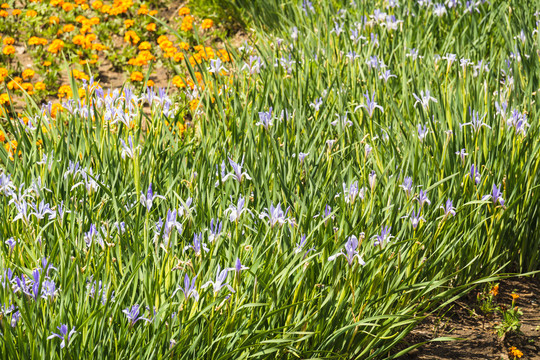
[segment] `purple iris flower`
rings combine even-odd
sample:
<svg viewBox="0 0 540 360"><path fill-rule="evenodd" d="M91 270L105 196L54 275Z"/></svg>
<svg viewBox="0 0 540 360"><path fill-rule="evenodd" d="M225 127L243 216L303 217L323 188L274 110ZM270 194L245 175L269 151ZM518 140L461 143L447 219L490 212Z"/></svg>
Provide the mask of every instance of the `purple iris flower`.
<svg viewBox="0 0 540 360"><path fill-rule="evenodd" d="M492 192L490 194L483 196L482 200L487 200L491 199L492 200L494 205L496 205L498 201L501 206L504 206L505 201L502 197L503 194L495 184L493 184Z"/></svg>
<svg viewBox="0 0 540 360"><path fill-rule="evenodd" d="M191 247L194 251L196 256L200 256L202 252L200 251L203 250L208 254L209 250L206 245L206 244L201 242L202 238L202 233L198 233L200 234L194 234L194 237L193 244L185 247L184 250L185 251Z"/></svg>
<svg viewBox="0 0 540 360"><path fill-rule="evenodd" d="M222 228L223 222L218 219L214 220L212 217L209 230L210 234L209 235L209 241L212 242L217 239L220 235L222 231Z"/></svg>
<svg viewBox="0 0 540 360"><path fill-rule="evenodd" d="M150 211L153 205L153 203L154 199L158 198L165 199L163 196L159 195L153 193L152 188L152 183L150 183L146 194L144 194L141 190L141 195L140 200L141 204L146 207L147 211Z"/></svg>
<svg viewBox="0 0 540 360"><path fill-rule="evenodd" d="M359 189L358 185L358 181L355 181L349 186L346 185L346 183L343 183L343 192L344 198L346 203L349 204L353 205L355 201L355 200L358 196L361 200L364 200L365 194L365 190L367 189L363 188Z"/></svg>
<svg viewBox="0 0 540 360"><path fill-rule="evenodd" d="M209 281L204 284L201 288L204 289L210 285L214 286L213 287L214 297L222 288L226 287L233 293L235 293L234 289L227 283L225 281L227 277L228 271L227 267L226 269L221 270L220 265L218 264L215 281Z"/></svg>
<svg viewBox="0 0 540 360"><path fill-rule="evenodd" d="M382 226L381 232L380 235L375 235L373 238L377 239L374 242L374 246L382 246L392 238L394 238L395 237L390 234L391 227L386 226Z"/></svg>
<svg viewBox="0 0 540 360"><path fill-rule="evenodd" d="M400 186L406 193L408 198L409 195L410 196L411 193L413 188L412 178L410 177L405 177L402 184L398 186Z"/></svg>
<svg viewBox="0 0 540 360"><path fill-rule="evenodd" d="M484 124L483 120L486 116L486 114L484 114L481 118L480 116L476 110L471 110L473 109L469 108L471 117L471 121L466 123L460 124L460 129L465 126L470 125L472 126L474 132L476 133L480 130L482 126L484 126L490 129L491 129L491 127L485 123Z"/></svg>
<svg viewBox="0 0 540 360"><path fill-rule="evenodd" d="M270 107L268 112L259 112L258 114L259 118L259 122L258 122L254 125L258 126L262 126L267 130L269 130L269 127L273 125L273 117L272 113L273 109L274 108Z"/></svg>
<svg viewBox="0 0 540 360"><path fill-rule="evenodd" d="M352 121L348 120L347 117L347 113L345 113L345 114L341 116L338 114L336 114L337 118L337 120L332 121L331 124L333 126L340 124L342 128L344 128L349 127L353 125Z"/></svg>
<svg viewBox="0 0 540 360"><path fill-rule="evenodd" d="M357 259L359 264L363 266L366 265L364 261L357 250L359 242L356 236L353 235L348 238L346 243L344 247L345 252L341 251L332 256L328 257L328 261L333 261L340 256L344 256L347 260L350 266L352 266L355 258Z"/></svg>
<svg viewBox="0 0 540 360"><path fill-rule="evenodd" d="M380 73L379 78L380 79L384 80L385 83L387 83L390 78L395 77L397 78L397 76L393 74L392 75L390 70L386 70L386 71Z"/></svg>
<svg viewBox="0 0 540 360"><path fill-rule="evenodd" d="M421 212L419 210L417 215L413 209L410 219L414 229L415 231L418 225L419 225L421 221L425 221L425 219L421 216Z"/></svg>
<svg viewBox="0 0 540 360"><path fill-rule="evenodd" d="M54 339L52 338L56 337L60 338L62 341L60 345L61 349L65 347L67 342L69 344L70 339L72 335L76 333L75 326L70 332L67 325L65 324L61 324L61 326L56 328L59 330L59 333L51 333L53 334L46 339Z"/></svg>
<svg viewBox="0 0 540 360"><path fill-rule="evenodd" d="M431 95L429 90L425 90L425 93L423 90L420 92L420 96L419 96L414 93L413 94L413 95L416 100L415 105L419 103L420 103L425 111L429 108L429 102L431 101L435 103L439 102L433 97Z"/></svg>
<svg viewBox="0 0 540 360"><path fill-rule="evenodd" d="M313 107L315 112L318 112L323 104L323 102L322 97L321 97L317 99L316 98L314 102L309 105L312 107Z"/></svg>
<svg viewBox="0 0 540 360"><path fill-rule="evenodd" d="M366 99L365 104L362 104L358 106L354 109L354 112L361 108L366 108L367 111L370 118L372 118L376 109L378 109L382 112L384 113L384 111L383 107L377 104L374 99L375 93L374 91L370 99L369 92L366 91L365 95L364 93L364 98Z"/></svg>
<svg viewBox="0 0 540 360"><path fill-rule="evenodd" d="M469 155L468 154L467 152L466 154L466 149L462 148L459 152L455 152L455 154L459 156L461 158L463 165L465 161L465 156Z"/></svg>
<svg viewBox="0 0 540 360"><path fill-rule="evenodd" d="M418 200L421 210L423 206L426 202L429 206L431 203L431 202L427 196L427 194L422 190L420 190L417 199Z"/></svg>
<svg viewBox="0 0 540 360"><path fill-rule="evenodd" d="M42 286L41 297L46 299L48 298L53 299L58 295L58 291L55 284L52 280L44 280L42 284Z"/></svg>
<svg viewBox="0 0 540 360"><path fill-rule="evenodd" d="M299 243L297 243L295 249L294 248L294 253L297 254L303 251L303 249L306 243L306 236L304 233L301 238ZM313 247L309 249L304 253L303 258L305 258L309 252L314 251L315 249L315 247Z"/></svg>
<svg viewBox="0 0 540 360"><path fill-rule="evenodd" d="M477 185L480 183L481 180L480 173L478 172L478 168L474 165L476 164L472 164L469 176L470 176L471 180L475 182L476 186Z"/></svg>
<svg viewBox="0 0 540 360"><path fill-rule="evenodd" d="M235 264L236 265L232 268L227 268L227 270L231 271L235 271L236 275L238 275L239 276L243 270L248 270L249 268L249 267L242 265L242 264L239 258L237 258Z"/></svg>
<svg viewBox="0 0 540 360"><path fill-rule="evenodd" d="M187 300L191 297L193 297L197 303L199 300L199 294L196 289L195 286L197 276L195 276L192 280L190 285L190 280L188 275L186 274L185 273L184 282L184 289L180 286L178 286L176 290L173 293L171 297L175 297L173 296L179 291L183 291L185 300Z"/></svg>
<svg viewBox="0 0 540 360"><path fill-rule="evenodd" d="M251 178L246 172L242 172L244 160L244 158L242 158L242 162L239 164L235 162L231 159L229 157L229 162L232 168L233 168L233 172L227 174L223 177L222 181L226 181L229 177L231 177L236 180L241 184L244 178L244 177L249 180L251 180Z"/></svg>
<svg viewBox="0 0 540 360"><path fill-rule="evenodd" d="M279 223L280 227L286 223L292 224L294 220L287 218L287 214L290 208L287 208L285 212L281 209L281 205L279 202L275 207L271 204L269 209L264 207L264 211L259 216L260 219L268 218L270 224L272 228Z"/></svg>
<svg viewBox="0 0 540 360"><path fill-rule="evenodd" d="M450 215L455 216L456 212L451 199L447 199L445 205L440 207L441 208L444 210L444 218L448 217Z"/></svg>
<svg viewBox="0 0 540 360"><path fill-rule="evenodd" d="M121 311L126 315L126 316L129 321L130 321L129 325L130 329L136 322L140 320L144 320L148 322L152 320L139 316L140 310L140 306L137 304L135 304L130 307L132 308L127 308Z"/></svg>
<svg viewBox="0 0 540 360"><path fill-rule="evenodd" d="M10 256L13 251L17 242L13 237L11 237L5 241L5 244L9 246L9 255L10 253Z"/></svg>
<svg viewBox="0 0 540 360"><path fill-rule="evenodd" d="M232 195L231 198L231 204L225 211L225 215L228 215L231 222L236 222L245 211L249 212L253 217L253 213L247 208L247 205L244 198L240 195L238 199L236 207L232 202Z"/></svg>
<svg viewBox="0 0 540 360"><path fill-rule="evenodd" d="M420 124L418 124L418 137L420 141L424 141L423 140L429 132L429 130L425 124L422 128L422 125Z"/></svg>

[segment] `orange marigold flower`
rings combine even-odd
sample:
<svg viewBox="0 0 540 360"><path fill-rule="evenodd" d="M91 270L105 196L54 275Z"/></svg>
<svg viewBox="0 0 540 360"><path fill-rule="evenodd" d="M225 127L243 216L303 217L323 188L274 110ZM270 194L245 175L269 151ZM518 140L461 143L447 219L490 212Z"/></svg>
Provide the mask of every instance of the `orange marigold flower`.
<svg viewBox="0 0 540 360"><path fill-rule="evenodd" d="M144 15L148 14L149 11L147 7L143 4L139 9L137 13L139 15Z"/></svg>
<svg viewBox="0 0 540 360"><path fill-rule="evenodd" d="M51 65L52 63L49 61L44 61L43 64L44 67L47 67Z"/></svg>
<svg viewBox="0 0 540 360"><path fill-rule="evenodd" d="M50 3L53 6L62 6L64 2L63 0L51 0Z"/></svg>
<svg viewBox="0 0 540 360"><path fill-rule="evenodd" d="M154 16L158 14L158 11L157 10L153 10L149 12L149 15Z"/></svg>
<svg viewBox="0 0 540 360"><path fill-rule="evenodd" d="M66 2L62 4L62 9L67 12L68 12L74 9L75 7L75 5L71 3L67 2Z"/></svg>
<svg viewBox="0 0 540 360"><path fill-rule="evenodd" d="M15 53L15 48L11 45L7 45L9 46L4 46L3 51L2 49L3 54L7 55L11 55Z"/></svg>
<svg viewBox="0 0 540 360"><path fill-rule="evenodd" d="M0 77L6 77L8 74L8 70L5 68L0 68Z"/></svg>
<svg viewBox="0 0 540 360"><path fill-rule="evenodd" d="M511 294L511 295L513 299L513 300L517 300L520 296L518 294L514 293Z"/></svg>
<svg viewBox="0 0 540 360"><path fill-rule="evenodd" d="M52 53L55 54L62 50L64 46L64 41L60 39L56 39L52 41L52 42L49 46L47 50L47 51Z"/></svg>
<svg viewBox="0 0 540 360"><path fill-rule="evenodd" d="M135 72L132 72L130 77L131 81L135 82L139 82L143 80L144 78L143 74L142 73L138 71L133 71Z"/></svg>
<svg viewBox="0 0 540 360"><path fill-rule="evenodd" d="M523 355L523 353L514 346L513 346L509 348L509 355L515 358L521 358Z"/></svg>
<svg viewBox="0 0 540 360"><path fill-rule="evenodd" d="M5 3L1 3L3 4L0 6L2 9L9 9L9 4Z"/></svg>
<svg viewBox="0 0 540 360"><path fill-rule="evenodd" d="M184 59L184 54L180 52L179 52L175 54L174 55L174 61L179 62L183 61Z"/></svg>
<svg viewBox="0 0 540 360"><path fill-rule="evenodd" d="M150 23L146 26L146 30L149 31L156 31L156 24L154 23Z"/></svg>
<svg viewBox="0 0 540 360"><path fill-rule="evenodd" d="M178 76L174 76L172 80L173 85L179 88L185 88L186 86L185 82L183 81L181 77L177 75Z"/></svg>
<svg viewBox="0 0 540 360"><path fill-rule="evenodd" d="M75 29L74 25L70 24L67 24L63 26L62 31L66 32L70 32L74 30L75 30Z"/></svg>
<svg viewBox="0 0 540 360"><path fill-rule="evenodd" d="M182 31L189 31L193 29L193 17L189 15L183 19L180 29L181 28Z"/></svg>
<svg viewBox="0 0 540 360"><path fill-rule="evenodd" d="M58 90L58 94L56 95L60 98L67 97L69 98L73 96L73 93L71 87L68 85L62 85ZM54 104L53 107L54 109Z"/></svg>
<svg viewBox="0 0 540 360"><path fill-rule="evenodd" d="M12 11L12 15L14 16L18 16L23 12L19 9L15 9Z"/></svg>
<svg viewBox="0 0 540 360"><path fill-rule="evenodd" d="M140 43L138 47L139 50L149 50L151 49L151 45L148 41L144 41Z"/></svg>
<svg viewBox="0 0 540 360"><path fill-rule="evenodd" d="M46 88L46 84L43 82L36 82L35 86L34 87L36 91L38 91L45 90Z"/></svg>
<svg viewBox="0 0 540 360"><path fill-rule="evenodd" d="M189 44L188 44L184 42L180 42L178 46L179 46L179 48L185 51L188 51L189 49Z"/></svg>
<svg viewBox="0 0 540 360"><path fill-rule="evenodd" d="M6 93L4 93L0 95L0 104L3 105L10 102L9 99L10 101L9 95Z"/></svg>
<svg viewBox="0 0 540 360"><path fill-rule="evenodd" d="M48 41L48 40L44 38L41 38L33 36L28 40L28 45L47 45Z"/></svg>
<svg viewBox="0 0 540 360"><path fill-rule="evenodd" d="M222 50L218 50L218 55L224 63L230 61L230 57L229 54L226 49L220 49Z"/></svg>
<svg viewBox="0 0 540 360"><path fill-rule="evenodd" d="M6 45L13 45L15 41L14 38L10 37L5 37L3 40L3 44Z"/></svg>
<svg viewBox="0 0 540 360"><path fill-rule="evenodd" d="M55 16L51 16L50 18L49 16L49 24L58 24L60 20L59 17Z"/></svg>
<svg viewBox="0 0 540 360"><path fill-rule="evenodd" d="M127 29L132 26L134 25L134 20L129 19L125 19L127 20L124 20L124 25L126 29Z"/></svg>
<svg viewBox="0 0 540 360"><path fill-rule="evenodd" d="M29 93L31 93L33 89L33 85L31 83L27 82L21 84L22 89Z"/></svg>
<svg viewBox="0 0 540 360"><path fill-rule="evenodd" d="M203 29L209 29L214 25L213 20L209 19L204 19L201 25L202 30Z"/></svg>
<svg viewBox="0 0 540 360"><path fill-rule="evenodd" d="M6 18L10 15L9 14L8 12L4 10L0 10L0 17Z"/></svg>
<svg viewBox="0 0 540 360"><path fill-rule="evenodd" d="M154 87L155 84L153 80L149 79L147 83L147 86L150 87Z"/></svg>
<svg viewBox="0 0 540 360"><path fill-rule="evenodd" d="M103 2L98 0L99 1L94 1L91 6L94 10L98 10L102 8L103 4Z"/></svg>
<svg viewBox="0 0 540 360"><path fill-rule="evenodd" d="M160 46L162 42L167 41L168 41L168 37L166 35L162 35L158 37L157 42Z"/></svg>
<svg viewBox="0 0 540 360"><path fill-rule="evenodd" d="M199 102L199 100L198 99L194 99L189 102L189 106L191 110L191 111L195 111L197 109Z"/></svg>
<svg viewBox="0 0 540 360"><path fill-rule="evenodd" d="M31 69L25 69L22 73L22 78L25 79L31 79L35 75L35 71Z"/></svg>
<svg viewBox="0 0 540 360"><path fill-rule="evenodd" d="M5 135L4 132L0 130L0 142L4 142L6 138L5 139ZM7 95L8 94L4 94L0 95L0 104L3 104L2 99L3 95Z"/></svg>
<svg viewBox="0 0 540 360"><path fill-rule="evenodd" d="M37 11L30 9L32 10L27 10L26 15L27 17L31 17L32 18L36 16L37 16Z"/></svg>
<svg viewBox="0 0 540 360"><path fill-rule="evenodd" d="M179 16L184 16L190 14L190 9L186 7L183 7L179 9Z"/></svg>
<svg viewBox="0 0 540 360"><path fill-rule="evenodd" d="M56 118L57 114L60 110L61 113L63 110L63 106L59 103L54 103L52 106L51 112L51 116L54 118ZM69 90L70 94L71 92L71 87L70 89L68 85ZM68 86L67 85L63 85L66 86Z"/></svg>
<svg viewBox="0 0 540 360"><path fill-rule="evenodd" d="M140 40L140 38L134 31L130 30L125 33L124 38L125 42L129 43L129 44L133 45L137 44Z"/></svg>

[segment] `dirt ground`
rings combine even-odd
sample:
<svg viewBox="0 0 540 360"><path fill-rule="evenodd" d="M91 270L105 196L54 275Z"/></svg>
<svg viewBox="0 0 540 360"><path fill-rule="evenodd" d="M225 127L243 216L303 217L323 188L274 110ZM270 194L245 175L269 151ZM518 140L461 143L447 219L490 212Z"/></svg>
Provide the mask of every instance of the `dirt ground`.
<svg viewBox="0 0 540 360"><path fill-rule="evenodd" d="M509 347L515 347L523 353L521 359L534 360L540 360L540 279L521 277L504 280L499 283L499 292L495 299L495 306L510 308L512 301L512 291L520 296L515 303L523 313L521 320L521 328L519 333L508 333L503 338L499 338L494 327L501 323L502 318L499 311L489 314L485 314L481 311L477 297L479 291L473 291L464 298L436 314L427 318L405 338L405 347L424 342L440 337L451 337L464 339L447 342L430 342L398 359L403 360L446 360L465 359L469 360L500 359L515 359L509 353Z"/></svg>

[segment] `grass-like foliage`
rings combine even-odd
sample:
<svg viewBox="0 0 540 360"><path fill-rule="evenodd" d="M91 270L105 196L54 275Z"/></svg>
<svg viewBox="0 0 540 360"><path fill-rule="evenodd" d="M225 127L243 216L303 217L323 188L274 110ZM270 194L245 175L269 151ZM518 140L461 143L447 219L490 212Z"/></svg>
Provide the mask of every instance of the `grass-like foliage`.
<svg viewBox="0 0 540 360"><path fill-rule="evenodd" d="M531 271L539 268L540 154L537 91L539 84L539 35L532 1L447 1L445 5L425 1L331 1L277 2L256 0L241 9L256 27L252 42L230 50L231 63L212 60L210 67L186 65L192 74L202 72L200 85L174 96L148 89L104 91L95 83L71 84L75 97L60 109L31 105L23 115L6 105L0 124L9 144L0 150L1 273L0 284L0 353L4 358L211 359L289 359L304 358L375 359L392 357L393 349L426 313L505 270ZM187 130L174 126L187 111Z"/></svg>

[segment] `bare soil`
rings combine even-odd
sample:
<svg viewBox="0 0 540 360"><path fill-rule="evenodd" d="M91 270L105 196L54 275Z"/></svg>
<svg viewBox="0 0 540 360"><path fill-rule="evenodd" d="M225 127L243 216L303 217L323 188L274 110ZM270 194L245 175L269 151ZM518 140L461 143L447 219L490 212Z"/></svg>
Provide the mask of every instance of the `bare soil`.
<svg viewBox="0 0 540 360"><path fill-rule="evenodd" d="M486 314L480 310L480 304L477 298L479 291L473 291L463 299L427 318L414 330L406 337L403 348L442 337L460 338L464 340L429 342L408 354L399 358L401 360L443 360L465 359L469 360L500 359L514 359L509 353L509 347L515 347L523 353L521 359L534 360L540 360L540 279L524 277L502 280L499 284L499 292L495 299L495 306L510 308L512 301L512 291L519 295L516 304L523 313L521 320L521 328L519 332L508 333L500 339L494 327L502 323L500 311Z"/></svg>

